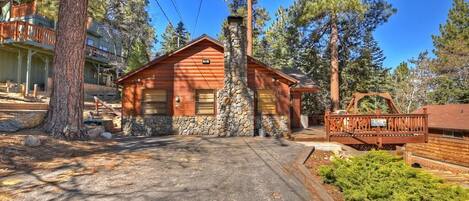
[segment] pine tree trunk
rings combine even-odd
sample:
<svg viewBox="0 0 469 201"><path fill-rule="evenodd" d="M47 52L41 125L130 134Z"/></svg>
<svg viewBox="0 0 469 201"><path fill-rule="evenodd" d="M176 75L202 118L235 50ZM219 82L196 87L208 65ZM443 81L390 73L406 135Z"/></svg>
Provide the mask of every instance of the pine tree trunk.
<svg viewBox="0 0 469 201"><path fill-rule="evenodd" d="M339 67L338 44L338 33L337 20L335 15L332 15L331 24L331 32L330 39L329 43L331 52L331 73L330 82L331 86L330 87L331 93L332 111L336 111L340 109L339 100Z"/></svg>
<svg viewBox="0 0 469 201"><path fill-rule="evenodd" d="M84 77L83 71L85 62L85 47L87 11L87 0L60 0L58 18L58 23L53 64L53 88L44 129L54 137L67 139L69 140L82 139L86 136L83 125L84 89L83 83Z"/></svg>

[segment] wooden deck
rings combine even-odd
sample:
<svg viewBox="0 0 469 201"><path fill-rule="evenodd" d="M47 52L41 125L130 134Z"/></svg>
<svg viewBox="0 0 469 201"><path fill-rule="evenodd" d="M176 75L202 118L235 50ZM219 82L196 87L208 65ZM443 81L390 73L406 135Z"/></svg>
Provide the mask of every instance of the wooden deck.
<svg viewBox="0 0 469 201"><path fill-rule="evenodd" d="M428 119L427 114L389 114L363 115L352 114L344 115L326 114L325 119L325 124L326 136L328 141L333 141L345 144L377 144L375 145L392 144L419 143L426 143L428 136Z"/></svg>
<svg viewBox="0 0 469 201"><path fill-rule="evenodd" d="M323 142L327 141L326 134L326 133L323 126L313 126L311 127L302 129L294 130L292 132L289 137L291 140L296 141L301 141L306 142L304 141L315 142Z"/></svg>
<svg viewBox="0 0 469 201"><path fill-rule="evenodd" d="M53 49L55 45L56 37L55 30L45 27L36 25L21 21L13 21L9 22L0 22L0 44L15 42L29 42L43 47L49 49ZM90 57L101 59L105 59L111 61L116 61L120 62L123 61L123 57L107 51L88 45L87 44L86 51L86 55Z"/></svg>

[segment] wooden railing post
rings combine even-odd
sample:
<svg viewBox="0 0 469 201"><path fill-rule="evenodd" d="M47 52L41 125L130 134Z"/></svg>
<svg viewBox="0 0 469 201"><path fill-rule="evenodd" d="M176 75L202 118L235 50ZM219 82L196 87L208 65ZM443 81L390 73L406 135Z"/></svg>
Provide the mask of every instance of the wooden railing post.
<svg viewBox="0 0 469 201"><path fill-rule="evenodd" d="M38 84L34 84L33 87L33 97L36 98L37 98Z"/></svg>
<svg viewBox="0 0 469 201"><path fill-rule="evenodd" d="M3 43L4 39L4 32L3 34L4 30L4 24L2 23L0 23L0 43Z"/></svg>
<svg viewBox="0 0 469 201"><path fill-rule="evenodd" d="M429 142L428 141L428 131L429 133L428 129L429 131L428 126L428 117L427 108L423 108L424 118L424 127L425 143Z"/></svg>
<svg viewBox="0 0 469 201"><path fill-rule="evenodd" d="M95 96L94 95L95 104L96 116L99 116L99 101L97 97Z"/></svg>
<svg viewBox="0 0 469 201"><path fill-rule="evenodd" d="M11 85L9 80L7 80L6 85L6 93L10 93L10 89Z"/></svg>
<svg viewBox="0 0 469 201"><path fill-rule="evenodd" d="M21 85L21 93L23 96L24 98L26 95L26 90L25 85L23 82Z"/></svg>
<svg viewBox="0 0 469 201"><path fill-rule="evenodd" d="M15 28L14 40L17 41L18 41L19 37L19 21L16 21L15 24L14 28Z"/></svg>
<svg viewBox="0 0 469 201"><path fill-rule="evenodd" d="M330 141L330 126L329 121L330 115L330 111L326 111L325 116L324 114L325 129L326 133L326 137L327 141Z"/></svg>

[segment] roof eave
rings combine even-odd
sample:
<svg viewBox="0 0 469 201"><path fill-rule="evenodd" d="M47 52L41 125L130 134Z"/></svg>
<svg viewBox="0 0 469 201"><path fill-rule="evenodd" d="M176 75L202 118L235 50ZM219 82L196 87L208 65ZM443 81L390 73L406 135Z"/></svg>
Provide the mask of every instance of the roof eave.
<svg viewBox="0 0 469 201"><path fill-rule="evenodd" d="M208 40L222 47L223 47L223 44L222 44L218 41L205 34L204 34L199 37L195 39L194 39L184 46L174 51L165 54L154 59L143 66L127 73L115 81L116 84L120 84L126 79L156 63L182 51L199 42L202 40Z"/></svg>

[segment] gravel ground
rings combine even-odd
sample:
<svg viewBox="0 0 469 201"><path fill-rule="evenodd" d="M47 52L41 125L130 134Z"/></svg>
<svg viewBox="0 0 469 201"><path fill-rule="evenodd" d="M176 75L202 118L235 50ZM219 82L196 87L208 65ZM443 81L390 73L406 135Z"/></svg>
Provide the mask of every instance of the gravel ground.
<svg viewBox="0 0 469 201"><path fill-rule="evenodd" d="M290 174L290 164L294 161L297 154L303 150L303 146L283 139L263 138L237 138L195 137L168 136L148 138L128 137L118 138L110 145L82 155L49 159L45 163L37 162L32 169L18 170L0 180L0 193L4 191L4 196L20 200L238 200L243 201L256 200L310 200L309 194L305 187Z"/></svg>

